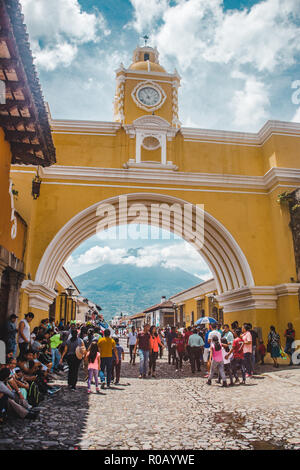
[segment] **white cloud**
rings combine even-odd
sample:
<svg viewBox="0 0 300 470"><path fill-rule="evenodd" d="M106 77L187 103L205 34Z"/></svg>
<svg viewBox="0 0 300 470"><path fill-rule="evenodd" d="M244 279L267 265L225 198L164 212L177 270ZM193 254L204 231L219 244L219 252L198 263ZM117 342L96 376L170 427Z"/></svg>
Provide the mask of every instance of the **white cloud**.
<svg viewBox="0 0 300 470"><path fill-rule="evenodd" d="M77 54L78 49L76 45L74 45L67 43L61 43L56 45L51 48L40 49L37 44L35 50L36 52L36 63L42 68L46 70L51 71L55 69L59 65L66 67L70 65L73 61ZM34 45L36 44L33 40L32 44Z"/></svg>
<svg viewBox="0 0 300 470"><path fill-rule="evenodd" d="M107 264L105 263L112 264L117 264L122 263L122 259L126 254L126 249L112 249L108 246L103 247L98 245L91 248L84 253L79 256L77 260L77 264L90 265L88 266Z"/></svg>
<svg viewBox="0 0 300 470"><path fill-rule="evenodd" d="M222 63L226 63L232 61L238 64L245 64L249 63L256 67L259 71L266 70L272 71L277 66L288 66L295 62L295 53L300 50L299 39L299 26L292 21L297 16L299 20L299 0L267 0L254 5L250 10L235 11L224 14L216 29L213 44L205 52L204 57L210 61Z"/></svg>
<svg viewBox="0 0 300 470"><path fill-rule="evenodd" d="M96 10L93 14L82 11L78 0L21 0L26 23L30 32L30 38L31 44L37 65L48 70L54 70L58 65L69 66L76 56L78 46L90 42L98 42L101 36L109 34L104 18L100 12Z"/></svg>
<svg viewBox="0 0 300 470"><path fill-rule="evenodd" d="M250 76L245 79L244 89L235 91L231 105L234 115L234 122L239 130L256 130L260 123L267 118L268 114L267 110L270 105L270 102L267 88L263 82L259 81L253 76ZM240 73L240 78L246 78L241 75Z"/></svg>
<svg viewBox="0 0 300 470"><path fill-rule="evenodd" d="M172 244L165 246L158 244L149 245L144 248L138 249L136 255L130 254L126 248L112 248L108 246L102 246L96 245L86 251L77 257L72 255L64 265L73 277L74 276L105 264L123 264L133 265L137 267L151 267L162 266L168 268L179 268L196 275L204 280L212 277L207 265L198 252L187 242L179 242L181 243Z"/></svg>
<svg viewBox="0 0 300 470"><path fill-rule="evenodd" d="M203 59L210 62L225 64L231 62L236 65L250 64L260 71L266 70L271 71L277 66L289 66L295 62L295 54L300 50L298 21L300 14L299 0L266 0L254 5L251 9L223 11L223 0L180 0L174 5L169 3L168 7L164 9L162 18L163 24L158 26L152 36L155 43L163 54L175 56L181 69L185 70L192 65L196 66ZM146 17L147 8L143 12Z"/></svg>
<svg viewBox="0 0 300 470"><path fill-rule="evenodd" d="M162 16L165 11L168 7L168 0L130 0L132 5L134 8L134 20L132 23L133 27L140 33L147 33L152 27L154 22Z"/></svg>

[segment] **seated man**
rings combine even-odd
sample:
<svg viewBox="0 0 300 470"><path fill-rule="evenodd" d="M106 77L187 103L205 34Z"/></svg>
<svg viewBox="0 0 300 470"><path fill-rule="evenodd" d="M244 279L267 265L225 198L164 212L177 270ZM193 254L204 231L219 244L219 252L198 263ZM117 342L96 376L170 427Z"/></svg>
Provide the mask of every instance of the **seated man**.
<svg viewBox="0 0 300 470"><path fill-rule="evenodd" d="M16 359L13 358L8 361L8 368L10 372L10 376L7 383L9 387L13 392L17 398L18 399L15 398L16 401L26 408L31 408L26 400L27 394L27 390L29 389L29 385L26 381L22 382L18 377L16 373L20 371L19 367L17 372L16 370L16 365L17 367Z"/></svg>
<svg viewBox="0 0 300 470"><path fill-rule="evenodd" d="M26 381L31 382L36 380L37 376L37 372L39 368L38 364L34 362L33 358L33 354L32 351L27 351L29 352L26 352L18 358L17 364L20 368L24 374L24 377Z"/></svg>
<svg viewBox="0 0 300 470"><path fill-rule="evenodd" d="M10 375L10 371L8 367L0 369L0 399L1 409L6 411L8 413L13 412L23 419L34 419L38 416L39 410L29 410L20 404L16 402L15 396L8 383Z"/></svg>

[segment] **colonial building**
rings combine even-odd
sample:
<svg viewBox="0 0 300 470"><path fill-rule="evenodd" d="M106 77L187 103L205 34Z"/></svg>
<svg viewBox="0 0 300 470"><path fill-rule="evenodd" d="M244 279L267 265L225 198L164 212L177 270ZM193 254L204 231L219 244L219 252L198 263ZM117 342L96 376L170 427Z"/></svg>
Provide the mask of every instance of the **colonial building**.
<svg viewBox="0 0 300 470"><path fill-rule="evenodd" d="M203 317L208 317L215 318L216 321L223 323L224 319L223 314L223 310L220 306L217 300L217 289L215 279L211 279L183 291L169 298L169 300L175 304L175 325L182 327L186 327L194 325L199 318Z"/></svg>
<svg viewBox="0 0 300 470"><path fill-rule="evenodd" d="M284 191L291 192L297 189L300 183L299 143L300 124L275 121L269 121L256 133L229 132L182 127L179 120L178 95L180 77L177 71L170 73L160 64L158 50L147 46L135 48L132 63L126 68L122 63L116 73L116 89L114 105L114 121L97 122L58 120L51 120L52 133L57 153L57 164L48 167L45 163L40 171L41 185L40 197L34 203L34 211L32 215L32 201L26 196L36 170L31 164L24 168L16 158L11 173L15 188L20 194L14 206L26 222L29 236L26 248L21 313L31 310L42 319L57 295L55 287L61 267L76 247L99 230L133 221L163 227L161 214L170 211L170 229L193 245L206 261L214 277L218 309L222 309L226 324L238 319L240 323L247 321L262 328L264 337L273 323L282 335L288 321L293 321L298 336L300 333L299 284L297 277L293 240L289 225L291 218L288 206L277 201ZM204 222L197 226L194 218L201 204ZM154 204L158 208L159 216L153 220L149 215ZM182 231L183 219L189 222L187 230ZM104 207L110 207L109 215L104 214ZM196 314L195 306L188 314Z"/></svg>
<svg viewBox="0 0 300 470"><path fill-rule="evenodd" d="M144 311L146 323L159 327L174 326L174 303L170 300L166 300L165 296L161 297L161 302L148 308Z"/></svg>
<svg viewBox="0 0 300 470"><path fill-rule="evenodd" d="M133 326L137 329L139 328L143 328L143 327L146 322L146 316L144 312L140 312L136 314L130 316L128 320L129 321L128 326L129 327Z"/></svg>
<svg viewBox="0 0 300 470"><path fill-rule="evenodd" d="M48 167L56 161L55 152L48 117L36 71L34 66L26 29L18 0L0 0L0 206L0 337L5 336L5 325L8 314L19 314L19 291L23 280L27 279L30 283L31 273L26 269L28 250L32 242L32 222L35 218L36 208L36 203L35 199L38 195L40 182L38 175L39 169ZM11 164L30 165L29 178L20 185L14 184L10 177Z"/></svg>

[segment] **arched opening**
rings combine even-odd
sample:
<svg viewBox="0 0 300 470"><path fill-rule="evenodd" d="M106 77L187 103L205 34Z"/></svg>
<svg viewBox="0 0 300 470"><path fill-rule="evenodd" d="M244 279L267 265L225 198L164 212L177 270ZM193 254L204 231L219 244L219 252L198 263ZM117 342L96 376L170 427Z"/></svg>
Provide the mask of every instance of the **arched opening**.
<svg viewBox="0 0 300 470"><path fill-rule="evenodd" d="M200 238L193 242L196 227L193 218L197 207L179 198L152 193L134 193L126 195L128 216L126 220L130 223L135 220L135 216L130 216L130 212L136 214L136 206L139 205L147 208L146 212L142 210L139 216L139 223L149 224L149 215L152 203L173 205L177 204L179 208L189 207L189 221L188 228L183 235L179 220L175 218L171 221L170 230L180 236L193 245L196 250L200 252L213 274L217 287L218 294L248 286L254 286L254 282L250 267L245 256L237 243L225 227L207 212L203 211L203 222L200 228L203 232L203 240ZM107 222L112 225L124 223L124 215L117 196L92 205L75 216L58 232L46 249L39 265L35 278L35 282L53 289L59 272L68 257L81 243L95 234L99 225L99 205L106 204L115 209L112 218L107 217ZM159 217L154 223L159 227L163 224Z"/></svg>

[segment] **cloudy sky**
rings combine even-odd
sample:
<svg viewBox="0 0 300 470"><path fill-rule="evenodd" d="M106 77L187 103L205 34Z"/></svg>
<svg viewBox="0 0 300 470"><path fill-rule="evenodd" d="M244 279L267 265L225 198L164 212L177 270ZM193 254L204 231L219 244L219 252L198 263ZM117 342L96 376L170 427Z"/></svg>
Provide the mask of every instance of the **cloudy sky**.
<svg viewBox="0 0 300 470"><path fill-rule="evenodd" d="M150 45L157 46L160 53L160 62L171 73L176 67L182 78L179 100L181 121L184 126L257 132L268 119L274 119L300 122L300 71L299 66L300 44L300 0L21 0L32 47L45 98L49 103L53 118L66 119L101 120L112 121L112 105L115 87L114 72L122 61L126 67L130 65L134 48L143 42L141 38L146 32L150 37ZM204 278L210 275L203 262L190 246L180 240L121 242L115 242L93 238L81 246L66 264L73 276L105 262L135 263L139 265L153 265L158 262L180 265ZM131 248L138 249L133 257Z"/></svg>
<svg viewBox="0 0 300 470"><path fill-rule="evenodd" d="M251 131L257 131L267 119L300 120L299 107L292 102L292 84L300 79L299 61L300 45L300 0L50 0L21 0L35 58L39 71L45 98L49 102L53 118L97 120L112 120L112 102L114 94L114 72L122 61L126 67L130 65L133 51L137 44L143 44L141 37L147 32L150 37L150 44L158 47L161 62L171 73L176 67L182 77L182 86L180 90L180 117L183 125L206 128Z"/></svg>
<svg viewBox="0 0 300 470"><path fill-rule="evenodd" d="M206 264L201 257L190 244L173 234L166 231L160 230L156 233L157 239L153 240L147 226L143 226L139 227L134 225L134 229L140 233L142 238L136 239L132 239L130 236L125 240L119 238L124 238L125 232L117 239L112 240L113 231L101 232L80 245L66 262L65 266L69 273L74 277L85 272L105 264L128 264L143 267L161 266L172 269L177 267L191 273L204 280L211 278L212 276Z"/></svg>

